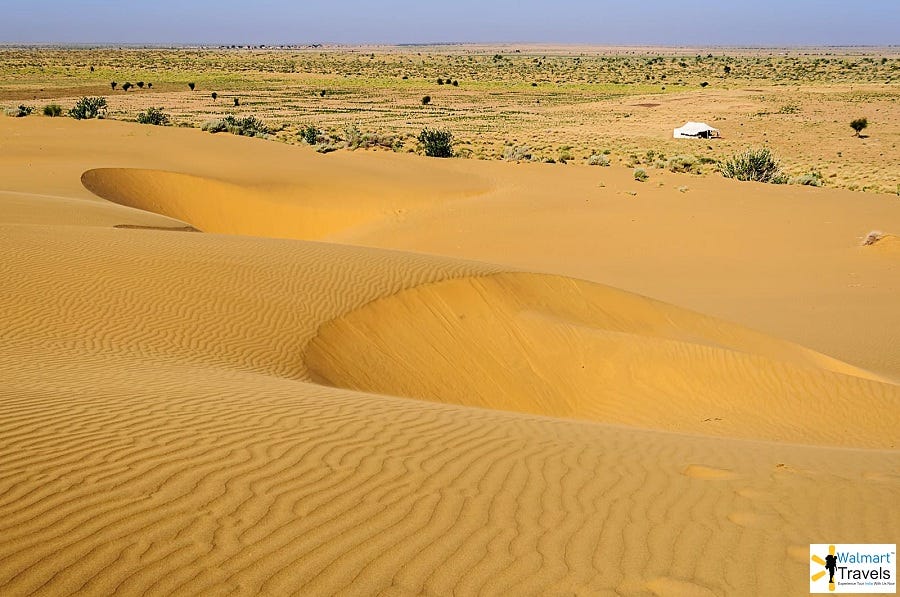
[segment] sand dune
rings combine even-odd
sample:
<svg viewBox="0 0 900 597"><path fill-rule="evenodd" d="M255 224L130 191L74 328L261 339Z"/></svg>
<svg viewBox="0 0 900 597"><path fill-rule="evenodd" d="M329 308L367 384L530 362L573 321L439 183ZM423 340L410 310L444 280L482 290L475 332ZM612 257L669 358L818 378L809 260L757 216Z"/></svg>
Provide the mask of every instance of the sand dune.
<svg viewBox="0 0 900 597"><path fill-rule="evenodd" d="M10 159L0 165L6 190L0 193L0 563L2 594L607 595L795 595L807 591L809 542L894 542L899 529L900 455L895 447L900 397L889 299L896 305L895 260L879 246L859 247L857 237L877 224L894 230L900 206L847 193L804 194L752 185L742 188L763 213L744 217L744 197L723 198L700 187L696 197L658 186L645 204L626 194L629 172L604 174L609 183L598 191L593 172L366 154L327 156L271 143L114 123L12 123L0 118ZM678 278L700 296L718 267L687 271L678 263L738 255L755 234L772 244L755 255L773 269L790 254L823 278L803 287L802 297L822 294L824 316L806 320L815 331L832 325L830 288L876 341L858 345L831 329L820 336L855 359L825 354L735 323L598 283L603 264L581 280L570 271L614 257L626 234L599 241L584 228L624 217L646 218L651 233L631 236L629 265L642 274L656 258L659 287ZM655 218L689 225L673 214L703 200L718 218L731 200L736 218L772 226L749 233L709 228L699 213L679 244ZM791 311L786 268L773 278L787 285L753 295L775 328ZM802 207L815 215L792 255L785 233ZM733 259L731 278L759 282L750 259ZM602 204L597 213L559 207L575 195ZM346 184L366 190L342 203L334 190ZM415 245L418 253L308 239L371 245ZM122 205L93 199L81 185L82 174L89 189ZM859 288L848 288L849 272L863 276ZM726 300L728 292L708 292L707 301ZM571 235L558 234L567 218Z"/></svg>

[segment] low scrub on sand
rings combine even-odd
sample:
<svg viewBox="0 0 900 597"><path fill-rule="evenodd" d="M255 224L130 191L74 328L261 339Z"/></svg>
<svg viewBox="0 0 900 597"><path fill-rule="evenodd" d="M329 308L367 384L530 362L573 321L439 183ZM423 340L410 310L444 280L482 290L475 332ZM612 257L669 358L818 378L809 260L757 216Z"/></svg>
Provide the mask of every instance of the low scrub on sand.
<svg viewBox="0 0 900 597"><path fill-rule="evenodd" d="M236 135L252 137L264 137L269 134L270 130L268 126L262 121L254 116L250 116L242 118L238 118L232 115L228 115L220 119L211 120L202 124L201 129L211 133L228 132Z"/></svg>
<svg viewBox="0 0 900 597"><path fill-rule="evenodd" d="M33 111L33 107L24 105L19 105L18 107L14 108L7 109L5 112L6 116L11 117L25 117L30 115Z"/></svg>
<svg viewBox="0 0 900 597"><path fill-rule="evenodd" d="M53 103L55 104L49 104L44 106L43 111L43 115L50 117L58 117L62 115L63 109L60 105Z"/></svg>
<svg viewBox="0 0 900 597"><path fill-rule="evenodd" d="M641 168L636 168L633 175L635 180L641 182L645 182L649 177L645 169Z"/></svg>
<svg viewBox="0 0 900 597"><path fill-rule="evenodd" d="M145 111L138 114L137 119L137 123L161 126L165 126L169 124L170 120L169 116L160 108L150 107Z"/></svg>
<svg viewBox="0 0 900 597"><path fill-rule="evenodd" d="M424 128L418 136L418 140L423 147L426 156L446 158L453 156L453 135L449 131Z"/></svg>
<svg viewBox="0 0 900 597"><path fill-rule="evenodd" d="M69 112L69 116L77 120L99 118L105 118L107 111L107 103L105 98L101 97L82 97Z"/></svg>
<svg viewBox="0 0 900 597"><path fill-rule="evenodd" d="M743 181L753 181L777 184L785 184L789 181L787 175L782 171L778 161L768 148L750 149L735 155L731 158L724 161L720 167L721 174L727 178L733 178Z"/></svg>

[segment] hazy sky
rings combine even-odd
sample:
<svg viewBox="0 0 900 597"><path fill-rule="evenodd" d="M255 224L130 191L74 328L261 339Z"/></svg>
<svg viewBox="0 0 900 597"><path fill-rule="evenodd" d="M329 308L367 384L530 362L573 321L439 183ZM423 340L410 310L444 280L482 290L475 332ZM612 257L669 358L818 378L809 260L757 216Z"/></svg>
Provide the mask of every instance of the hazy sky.
<svg viewBox="0 0 900 597"><path fill-rule="evenodd" d="M642 0L636 3L625 0L340 0L308 2L303 0L79 0L0 0L0 43L219 43L238 44L487 42L492 41L615 44L706 45L877 45L900 44L900 0Z"/></svg>

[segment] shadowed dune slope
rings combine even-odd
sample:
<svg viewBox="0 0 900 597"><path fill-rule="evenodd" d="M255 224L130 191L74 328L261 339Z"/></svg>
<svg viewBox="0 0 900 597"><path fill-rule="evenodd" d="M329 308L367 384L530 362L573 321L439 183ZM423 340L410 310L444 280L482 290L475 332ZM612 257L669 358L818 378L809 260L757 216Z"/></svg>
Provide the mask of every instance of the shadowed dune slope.
<svg viewBox="0 0 900 597"><path fill-rule="evenodd" d="M421 285L372 303L323 326L311 343L306 360L315 379L347 388L553 416L574 417L678 431L809 443L887 447L897 439L893 421L881 416L900 407L900 386L815 352L728 323L608 287L555 276L507 273Z"/></svg>

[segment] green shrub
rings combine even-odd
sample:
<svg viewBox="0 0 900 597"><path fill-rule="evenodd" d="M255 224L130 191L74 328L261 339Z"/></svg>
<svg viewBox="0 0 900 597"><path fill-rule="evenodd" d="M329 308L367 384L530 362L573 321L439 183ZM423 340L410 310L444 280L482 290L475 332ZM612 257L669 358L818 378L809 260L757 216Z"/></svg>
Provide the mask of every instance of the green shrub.
<svg viewBox="0 0 900 597"><path fill-rule="evenodd" d="M32 113L34 108L30 106L20 105L16 108L10 108L5 111L6 116L11 117L24 117L28 116Z"/></svg>
<svg viewBox="0 0 900 597"><path fill-rule="evenodd" d="M784 184L788 182L787 176L783 173L777 160L768 148L751 149L735 155L721 164L720 169L723 176L727 178L733 178L743 181L753 181L777 184Z"/></svg>
<svg viewBox="0 0 900 597"><path fill-rule="evenodd" d="M595 166L610 166L610 160L607 155L601 154L592 154L588 160L588 165Z"/></svg>
<svg viewBox="0 0 900 597"><path fill-rule="evenodd" d="M43 112L44 115L50 117L58 117L62 115L63 110L61 106L55 103L53 104L44 105Z"/></svg>
<svg viewBox="0 0 900 597"><path fill-rule="evenodd" d="M851 121L850 126L855 132L856 136L860 136L861 131L868 127L868 122L866 117L862 117Z"/></svg>
<svg viewBox="0 0 900 597"><path fill-rule="evenodd" d="M453 147L452 149L453 138L452 134L448 131L437 130L425 128L421 132L418 137L418 141L423 145L426 156L447 158L453 156Z"/></svg>
<svg viewBox="0 0 900 597"><path fill-rule="evenodd" d="M642 168L638 168L634 170L634 179L639 182L645 182L649 177L646 171Z"/></svg>
<svg viewBox="0 0 900 597"><path fill-rule="evenodd" d="M96 118L100 119L105 118L107 111L107 103L105 98L101 97L82 97L69 112L69 116L75 119L91 119Z"/></svg>
<svg viewBox="0 0 900 597"><path fill-rule="evenodd" d="M138 114L137 119L138 123L160 126L164 126L168 125L170 120L168 115L164 113L162 108L150 107L145 111Z"/></svg>
<svg viewBox="0 0 900 597"><path fill-rule="evenodd" d="M299 134L302 139L309 145L315 145L319 142L319 138L322 136L322 131L313 125L309 125L302 128Z"/></svg>

